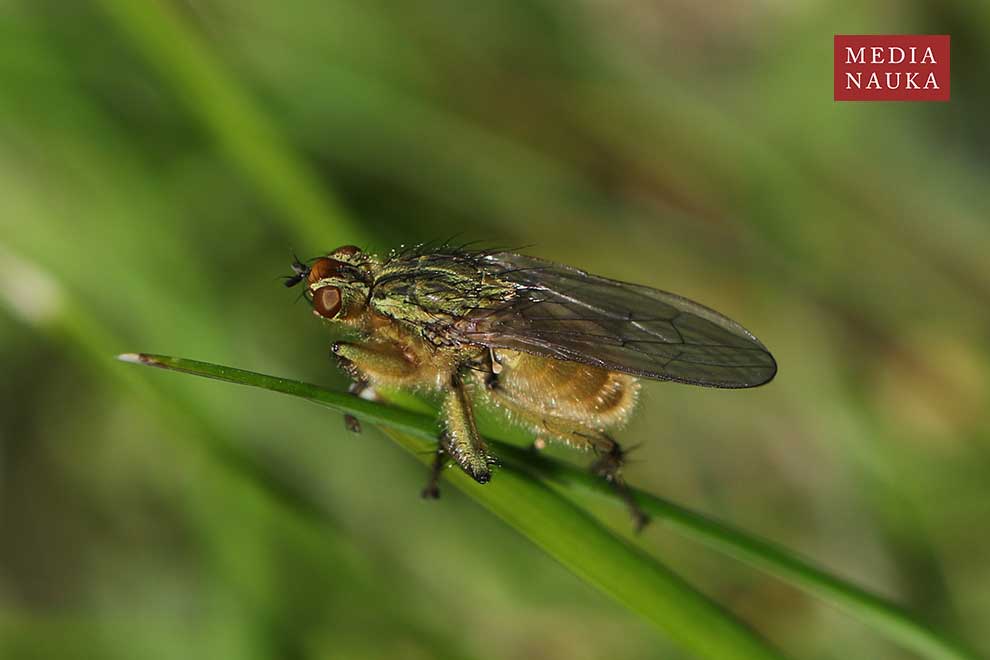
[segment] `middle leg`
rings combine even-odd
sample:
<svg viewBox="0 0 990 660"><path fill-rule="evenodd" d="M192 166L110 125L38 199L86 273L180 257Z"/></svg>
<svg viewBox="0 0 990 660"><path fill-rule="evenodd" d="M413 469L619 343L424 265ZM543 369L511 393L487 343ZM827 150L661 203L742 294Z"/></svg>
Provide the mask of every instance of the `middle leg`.
<svg viewBox="0 0 990 660"><path fill-rule="evenodd" d="M443 421L445 428L439 437L429 480L421 495L426 499L435 499L439 497L438 480L447 463L451 458L465 472L479 483L484 484L491 479L491 467L496 461L488 452L487 446L476 429L473 411L464 386L459 377L455 376L444 396L442 407Z"/></svg>
<svg viewBox="0 0 990 660"><path fill-rule="evenodd" d="M487 446L477 430L473 410L464 384L459 374L454 374L447 390L445 391L441 408L445 429L441 437L441 446L445 445L447 452L457 465L479 483L486 484L491 478L491 467L496 461L489 453Z"/></svg>

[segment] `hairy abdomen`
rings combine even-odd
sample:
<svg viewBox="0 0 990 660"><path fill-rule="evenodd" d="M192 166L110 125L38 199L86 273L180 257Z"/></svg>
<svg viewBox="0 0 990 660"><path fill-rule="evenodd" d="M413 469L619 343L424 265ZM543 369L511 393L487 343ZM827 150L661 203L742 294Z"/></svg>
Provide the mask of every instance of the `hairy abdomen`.
<svg viewBox="0 0 990 660"><path fill-rule="evenodd" d="M497 357L503 366L496 386L516 404L534 414L573 421L593 429L605 429L624 423L634 408L638 391L638 381L632 376L574 362L567 362L513 351L497 350Z"/></svg>

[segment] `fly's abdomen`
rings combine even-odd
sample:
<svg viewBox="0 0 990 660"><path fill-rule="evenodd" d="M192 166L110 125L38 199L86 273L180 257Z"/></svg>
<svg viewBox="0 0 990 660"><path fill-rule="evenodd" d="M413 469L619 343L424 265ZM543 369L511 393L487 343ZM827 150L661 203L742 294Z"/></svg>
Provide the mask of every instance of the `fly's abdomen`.
<svg viewBox="0 0 990 660"><path fill-rule="evenodd" d="M542 357L519 352L502 350L496 352L502 366L497 385L518 403L524 405L534 413L575 421L593 428L607 428L625 423L635 405L639 384L635 377L588 365Z"/></svg>

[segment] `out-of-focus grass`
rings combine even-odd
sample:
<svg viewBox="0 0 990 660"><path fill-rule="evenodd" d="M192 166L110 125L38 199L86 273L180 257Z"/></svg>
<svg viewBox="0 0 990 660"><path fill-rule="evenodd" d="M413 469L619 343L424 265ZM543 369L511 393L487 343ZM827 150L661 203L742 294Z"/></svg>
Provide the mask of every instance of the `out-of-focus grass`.
<svg viewBox="0 0 990 660"><path fill-rule="evenodd" d="M762 657L769 652L761 643L668 572L612 538L578 510L559 503L545 487L533 484L536 479L553 483L568 491L576 485L606 495L622 506L622 498L602 479L504 442L487 439L495 449L512 478L499 476L499 487L481 489L465 474L454 470L447 479L585 579L669 633L685 647L708 657ZM642 510L714 547L768 571L850 613L892 639L933 658L968 658L970 653L926 628L895 606L818 569L788 551L649 494L629 488ZM118 356L120 360L296 396L384 427L391 438L429 465L435 452L437 424L432 416L327 390L314 385L225 366L166 356L128 353Z"/></svg>
<svg viewBox="0 0 990 660"><path fill-rule="evenodd" d="M987 351L987 147L980 92L987 54L985 26L963 3L889 7L826 3L712 11L672 4L515 2L477 7L438 1L407 10L384 3L169 3L200 47L184 51L185 31L165 44L184 58L204 51L277 145L250 168L204 119L211 86L182 88L173 69L145 60L150 44L90 7L43 0L5 4L0 32L0 241L60 281L67 301L114 332L103 355L140 345L341 385L320 355L328 340L276 283L293 247L303 255L364 239L377 248L456 233L529 248L540 255L694 296L740 319L772 347L782 366L777 382L756 392L725 393L655 385L623 440L643 445L631 481L795 547L990 652L985 628L988 534L984 531L990 370ZM4 361L0 555L3 650L29 651L62 634L106 657L380 656L589 657L674 655L653 634L456 496L426 508L414 497L423 474L365 437L328 448L326 415L187 383L161 383L155 400L180 402L198 423L188 433L154 411L137 381L125 383L66 341L41 341L37 327L0 319ZM655 528L640 541L787 650L818 657L898 657L896 651L853 622ZM949 105L835 104L829 100L831 34L851 32L953 32L954 99ZM45 288L15 268L1 289L28 316L49 304ZM239 460L307 497L278 499L225 476ZM315 192L251 178L287 157ZM319 503L317 531L299 532L291 500ZM323 182L331 181L361 227L353 229L326 203ZM336 560L335 543L343 543L356 562Z"/></svg>
<svg viewBox="0 0 990 660"><path fill-rule="evenodd" d="M659 627L684 648L703 658L779 658L778 654L751 631L659 563L607 531L589 515L559 495L516 461L503 464L496 486L482 489L467 474L454 470L445 475L445 481L458 487L582 578ZM429 466L435 451L435 421L427 417L401 409L387 407L304 383L223 366L179 358L141 354L123 354L121 360L289 394L385 425L390 437Z"/></svg>

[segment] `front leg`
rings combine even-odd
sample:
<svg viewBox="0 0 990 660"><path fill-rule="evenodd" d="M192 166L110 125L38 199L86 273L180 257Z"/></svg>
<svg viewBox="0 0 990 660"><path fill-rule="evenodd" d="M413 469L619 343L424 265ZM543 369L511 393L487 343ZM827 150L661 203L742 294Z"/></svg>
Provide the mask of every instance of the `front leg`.
<svg viewBox="0 0 990 660"><path fill-rule="evenodd" d="M331 349L343 368L357 381L370 385L383 385L400 387L419 384L422 379L420 359L400 344L377 342L358 343L346 342L335 342Z"/></svg>
<svg viewBox="0 0 990 660"><path fill-rule="evenodd" d="M348 388L348 393L359 398L367 398L376 402L380 399L366 380L360 378L353 381ZM356 434L360 434L362 430L359 419L348 413L344 415L344 421L346 430Z"/></svg>
<svg viewBox="0 0 990 660"><path fill-rule="evenodd" d="M371 389L370 378L378 382L406 380L415 376L418 370L418 365L400 345L381 343L357 343L335 342L330 349L338 358L341 365L354 379L348 390L351 395L360 396ZM345 414L344 419L345 428L354 433L361 433L360 423L353 415Z"/></svg>

